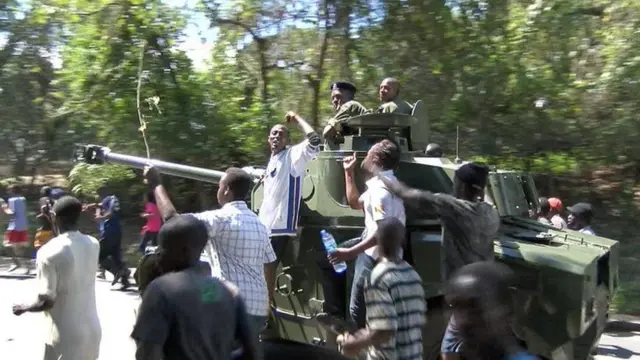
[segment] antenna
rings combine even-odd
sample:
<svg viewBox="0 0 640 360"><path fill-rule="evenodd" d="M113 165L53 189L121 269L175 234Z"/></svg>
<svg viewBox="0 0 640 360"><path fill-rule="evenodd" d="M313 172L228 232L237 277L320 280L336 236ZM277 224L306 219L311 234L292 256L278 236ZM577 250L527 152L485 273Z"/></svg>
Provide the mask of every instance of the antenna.
<svg viewBox="0 0 640 360"><path fill-rule="evenodd" d="M459 156L459 126L456 126L456 154L455 163L457 163L457 164L461 163L461 160Z"/></svg>

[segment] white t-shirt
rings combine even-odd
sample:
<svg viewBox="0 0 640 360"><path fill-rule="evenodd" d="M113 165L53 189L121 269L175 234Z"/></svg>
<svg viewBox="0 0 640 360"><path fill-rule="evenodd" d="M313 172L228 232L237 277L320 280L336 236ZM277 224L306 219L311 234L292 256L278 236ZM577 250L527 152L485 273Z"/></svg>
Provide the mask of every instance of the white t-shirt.
<svg viewBox="0 0 640 360"><path fill-rule="evenodd" d="M76 231L71 231L57 236L44 245L37 253L37 278L38 294L47 295L54 300L54 306L49 310L44 312L44 339L46 347L44 360L57 360L61 358L67 360L94 360L98 359L101 336L101 328L97 311L95 291L96 284L95 275L98 267L99 243L95 238Z"/></svg>
<svg viewBox="0 0 640 360"><path fill-rule="evenodd" d="M361 195L360 200L363 204L365 215L365 230L363 234L363 239L368 237L377 230L377 221L387 218L396 218L406 225L406 218L404 204L400 198L392 194L378 177L374 177L366 182L367 190ZM393 181L398 181L391 169L380 173L381 176ZM375 259L377 259L377 245L365 250L365 253ZM399 256L402 256L402 249Z"/></svg>
<svg viewBox="0 0 640 360"><path fill-rule="evenodd" d="M278 235L295 235L300 207L302 182L307 163L317 156L319 152L319 146L314 146L306 139L300 143L285 149L278 153L271 156L263 179L264 191L264 197L259 212L259 220L267 227L271 236Z"/></svg>

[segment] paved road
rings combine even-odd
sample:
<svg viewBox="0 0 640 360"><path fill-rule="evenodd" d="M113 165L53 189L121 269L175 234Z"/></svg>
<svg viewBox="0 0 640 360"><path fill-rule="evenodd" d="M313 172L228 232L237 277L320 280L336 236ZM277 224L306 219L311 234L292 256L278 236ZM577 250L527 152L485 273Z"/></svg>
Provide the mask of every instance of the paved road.
<svg viewBox="0 0 640 360"><path fill-rule="evenodd" d="M41 342L37 327L39 314L25 314L19 317L13 316L11 312L11 307L13 303L27 299L34 292L34 281L32 277L8 276L5 270L0 268L0 359L5 360L37 360ZM134 312L139 300L136 291L122 292L110 286L110 281L98 280L97 289L97 298L99 314L102 327L102 340L99 360L123 360L134 359L135 346L129 337L134 321L135 316ZM605 334L601 340L596 360L615 359L640 359L640 323L616 323L611 327L619 330Z"/></svg>

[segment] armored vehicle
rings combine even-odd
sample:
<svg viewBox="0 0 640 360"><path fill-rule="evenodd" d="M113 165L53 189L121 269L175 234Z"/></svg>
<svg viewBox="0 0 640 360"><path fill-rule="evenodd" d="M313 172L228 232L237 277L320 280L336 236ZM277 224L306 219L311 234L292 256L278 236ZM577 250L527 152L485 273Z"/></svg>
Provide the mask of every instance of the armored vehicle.
<svg viewBox="0 0 640 360"><path fill-rule="evenodd" d="M513 294L515 309L514 332L525 347L542 358L558 360L587 359L599 339L607 318L608 300L618 286L619 245L617 241L568 230L559 230L530 219L527 212L537 206L538 196L532 175L521 172L494 169L491 173L485 199L499 210L502 221L500 232L494 243L495 258L509 265L520 277ZM453 173L458 165L445 158L430 158L423 154L428 141L428 124L419 101L413 115L369 114L351 118L348 123L355 133L326 143L318 156L308 166L303 182L297 239L291 243L278 270L273 315L276 335L282 338L323 347L335 347L335 335L319 324L315 317L324 307L323 267L329 266L320 238L320 229L326 229L340 242L359 236L363 229L363 212L351 209L345 200L345 182L342 162L345 156L356 154L358 161L362 161L370 147L383 138L393 138L402 148L402 160L397 173L398 178L411 187L442 193L451 193ZM428 303L427 325L424 330L425 359L437 359L448 315L443 304L441 269L441 225L436 215L421 214L407 206L407 259L416 269L422 278ZM147 159L112 153L108 148L88 145L82 147L82 159L92 163L109 162L141 167L148 163ZM163 173L215 183L220 179L222 172L152 160L153 164ZM254 211L258 211L263 197L262 184L257 180L250 202ZM344 288L345 305L349 292L351 274L347 274L346 280L336 285ZM364 191L363 174L356 174L359 190ZM262 172L258 169L252 172L257 179Z"/></svg>

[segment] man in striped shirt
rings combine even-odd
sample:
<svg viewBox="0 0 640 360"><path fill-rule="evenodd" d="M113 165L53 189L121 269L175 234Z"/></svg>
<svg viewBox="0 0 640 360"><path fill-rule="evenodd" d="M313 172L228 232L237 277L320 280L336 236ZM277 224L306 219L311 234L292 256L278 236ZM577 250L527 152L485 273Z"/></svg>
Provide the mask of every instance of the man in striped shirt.
<svg viewBox="0 0 640 360"><path fill-rule="evenodd" d="M401 221L395 218L386 218L379 222L376 236L378 248L378 261L365 285L365 298L367 327L352 334L338 336L338 342L342 347L345 356L355 356L366 347L368 360L419 360L423 358L422 328L425 324L426 310L425 296L421 279L415 270L397 255L404 238L405 228Z"/></svg>

